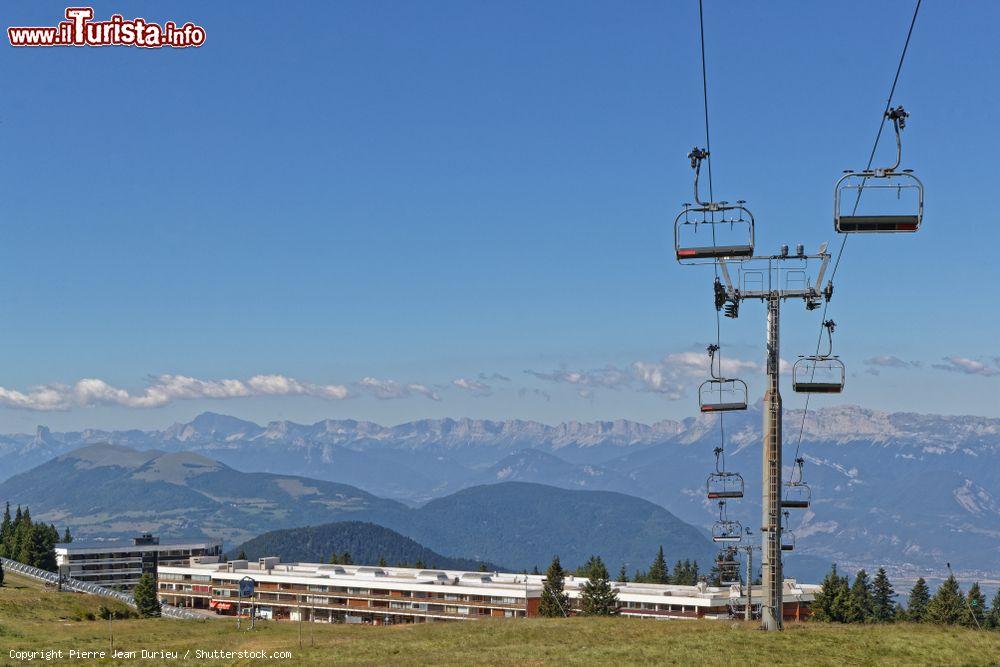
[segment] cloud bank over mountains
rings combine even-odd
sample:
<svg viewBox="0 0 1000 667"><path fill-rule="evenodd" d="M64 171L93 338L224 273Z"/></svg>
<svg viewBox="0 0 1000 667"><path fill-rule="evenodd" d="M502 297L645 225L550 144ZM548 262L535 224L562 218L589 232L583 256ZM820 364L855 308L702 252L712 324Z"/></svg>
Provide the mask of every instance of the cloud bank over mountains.
<svg viewBox="0 0 1000 667"><path fill-rule="evenodd" d="M60 411L99 406L112 406L136 409L160 408L180 401L207 399L219 400L258 397L309 397L332 401L363 397L385 400L424 398L439 403L448 392L478 399L490 398L507 389L515 391L520 398L532 397L548 401L552 395L537 386L520 386L509 377L498 373L479 372L451 379L442 384L411 382L366 376L355 382L339 384L314 383L280 374L258 374L245 379L204 379L178 374L161 374L150 377L145 387L134 389L121 388L99 378L83 378L71 384L50 383L22 390L0 386L0 407L33 411ZM552 370L524 370L525 375L542 384L567 386L581 398L593 400L598 391L630 391L654 394L670 401L683 400L710 372L708 356L703 352L685 351L668 354L658 361L635 361L626 365L608 364L602 367L578 369L563 367ZM945 356L940 363L929 364L888 355L863 360L869 374L878 375L880 370L909 371L917 369L941 371L981 377L1000 377L1000 357L975 359L962 356ZM719 361L722 376L738 378L763 373L762 363L724 355ZM790 372L790 364L782 359L782 373Z"/></svg>

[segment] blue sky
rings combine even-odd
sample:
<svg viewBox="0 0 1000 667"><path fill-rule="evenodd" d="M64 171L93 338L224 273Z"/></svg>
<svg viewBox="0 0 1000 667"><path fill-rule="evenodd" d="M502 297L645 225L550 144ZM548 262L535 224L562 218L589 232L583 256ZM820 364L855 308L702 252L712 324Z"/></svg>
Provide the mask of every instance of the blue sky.
<svg viewBox="0 0 1000 667"><path fill-rule="evenodd" d="M0 143L0 319L0 429L161 426L208 409L254 419L352 417L391 423L433 416L591 420L623 417L646 421L690 416L699 369L690 357L714 337L710 267L680 267L671 259L671 222L691 189L686 152L703 137L696 1L679 2L300 2L278 11L273 3L94 3L97 19L117 12L154 21L192 21L207 28L206 45L186 50L0 48ZM879 409L999 415L995 247L1000 243L997 207L989 203L998 138L996 3L924 3L895 99L913 114L904 137L904 160L927 184L925 227L916 235L851 238L829 313L839 323L837 349L850 367L845 401ZM719 198L746 198L758 221L758 249L837 240L830 217L833 184L843 169L865 164L911 14L913 3L710 2L705 5L715 185ZM764 310L747 303L739 320L722 323L727 356L761 363ZM792 359L814 345L820 314L786 309L782 355ZM4 25L55 25L65 4L5 2ZM670 380L657 387L636 377L637 361ZM871 366L864 360L891 356L920 367ZM787 408L802 402L786 389Z"/></svg>

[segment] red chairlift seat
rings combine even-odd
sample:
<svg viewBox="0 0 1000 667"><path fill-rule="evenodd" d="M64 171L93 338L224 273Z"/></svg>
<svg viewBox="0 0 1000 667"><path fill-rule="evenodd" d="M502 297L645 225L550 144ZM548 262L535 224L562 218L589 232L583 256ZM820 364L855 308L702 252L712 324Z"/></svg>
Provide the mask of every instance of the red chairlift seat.
<svg viewBox="0 0 1000 667"><path fill-rule="evenodd" d="M707 498L712 500L729 499L739 499L744 497L744 481L742 477L739 473L729 472L721 472L717 471L709 475L706 484Z"/></svg>
<svg viewBox="0 0 1000 667"><path fill-rule="evenodd" d="M748 391L746 383L738 379L713 377L703 382L699 388L699 406L701 412L707 413L737 411L748 410L747 395Z"/></svg>

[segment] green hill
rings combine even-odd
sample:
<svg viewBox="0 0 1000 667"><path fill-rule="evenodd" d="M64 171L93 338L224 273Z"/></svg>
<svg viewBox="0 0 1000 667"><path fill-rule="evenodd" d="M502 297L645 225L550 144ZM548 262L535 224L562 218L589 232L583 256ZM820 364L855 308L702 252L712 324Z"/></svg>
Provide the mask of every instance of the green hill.
<svg viewBox="0 0 1000 667"><path fill-rule="evenodd" d="M705 569L716 552L714 545L702 531L682 521L665 509L648 501L616 492L568 490L535 483L510 482L474 487L431 501L419 508L400 513L365 513L365 519L391 528L438 552L462 555L477 560L500 562L517 570L544 567L558 554L564 564L571 567L583 564L591 554L598 554L615 570L623 563L629 571L647 568L660 544L664 546L668 559L696 559Z"/></svg>
<svg viewBox="0 0 1000 667"><path fill-rule="evenodd" d="M231 554L236 554L243 550L251 561L264 556L279 556L285 561L326 562L332 554L348 552L355 563L376 564L383 558L390 565L423 563L426 567L462 570L475 570L485 564L489 570L504 569L491 564L468 559L443 556L394 531L372 523L349 521L311 527L287 529L269 532L248 541L232 550Z"/></svg>
<svg viewBox="0 0 1000 667"><path fill-rule="evenodd" d="M79 448L0 483L0 501L31 506L34 518L69 525L75 535L128 536L140 530L158 533L161 537L220 537L230 543L239 542L271 529L326 523L373 511L385 514L406 510L402 504L378 497L348 485L284 475L241 472L205 457L190 453L166 453L155 450L140 451L121 446L103 444Z"/></svg>

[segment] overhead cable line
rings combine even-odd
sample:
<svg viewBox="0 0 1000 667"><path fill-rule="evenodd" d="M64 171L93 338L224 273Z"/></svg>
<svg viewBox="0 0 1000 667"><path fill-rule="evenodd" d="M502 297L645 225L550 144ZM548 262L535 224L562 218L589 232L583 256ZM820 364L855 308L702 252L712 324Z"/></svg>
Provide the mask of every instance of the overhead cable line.
<svg viewBox="0 0 1000 667"><path fill-rule="evenodd" d="M705 134L705 159L707 163L707 170L709 190L709 202L715 202L713 187L709 116L709 105L707 89L707 72L703 4L703 0L699 0L699 17L700 39L701 62L703 89L703 99ZM715 315L716 323L716 341L715 346L719 361L719 375L724 377L722 370L721 337L721 317L717 308ZM719 421L723 468L725 468L725 439L724 416L719 413ZM711 224L713 247L717 245L715 225ZM712 264L717 282L719 277L718 261ZM713 224L715 219L714 210L711 214ZM710 366L714 360L710 355Z"/></svg>
<svg viewBox="0 0 1000 667"><path fill-rule="evenodd" d="M868 161L866 171L871 169L880 140L891 108L894 95L906 56L922 1L917 0L898 63L896 71L891 85L882 117ZM805 422L809 408L811 394L807 394L796 445L795 458L798 459L803 435ZM831 282L835 278L842 260L849 234L844 234L830 277ZM863 185L858 190L857 197L853 208L852 215L856 214L863 191ZM818 356L823 337L824 325L821 324L816 347L816 354ZM827 312L829 305L829 299L824 305L821 323L825 323L827 319ZM794 468L789 478L794 472Z"/></svg>

